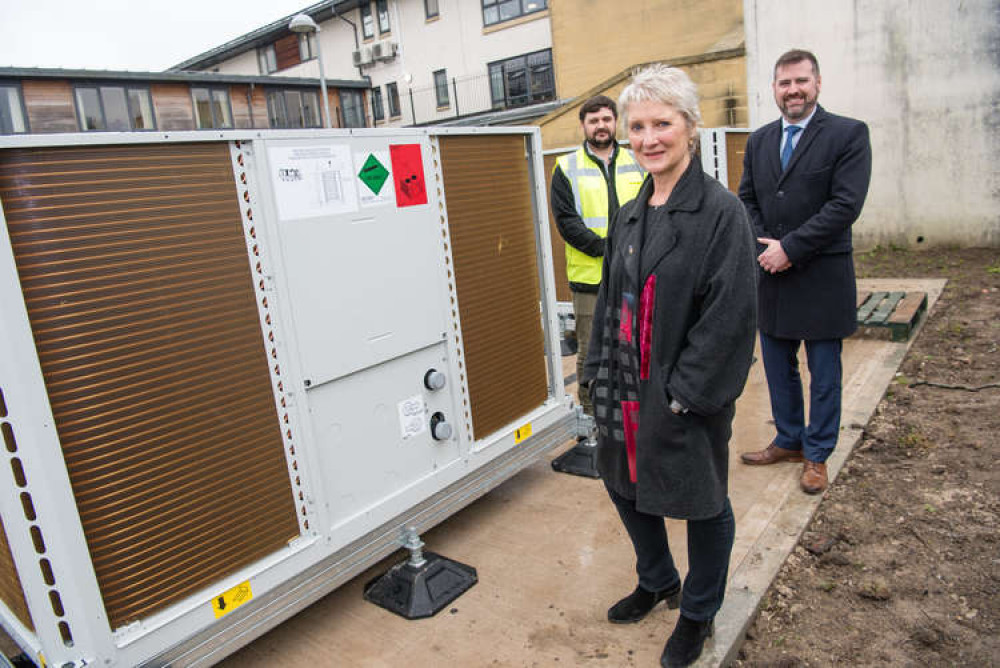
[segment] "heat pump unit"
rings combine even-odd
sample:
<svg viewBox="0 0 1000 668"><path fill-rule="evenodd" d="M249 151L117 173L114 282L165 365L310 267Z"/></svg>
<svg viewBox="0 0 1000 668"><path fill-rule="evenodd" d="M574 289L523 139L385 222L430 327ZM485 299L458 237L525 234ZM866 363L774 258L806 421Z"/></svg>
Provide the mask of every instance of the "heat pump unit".
<svg viewBox="0 0 1000 668"><path fill-rule="evenodd" d="M330 130L196 133L0 137L0 432L0 624L39 666L180 666L218 661L396 550L403 530L425 531L580 432L581 415L564 391L539 130L533 127L482 130L396 129L376 135Z"/></svg>

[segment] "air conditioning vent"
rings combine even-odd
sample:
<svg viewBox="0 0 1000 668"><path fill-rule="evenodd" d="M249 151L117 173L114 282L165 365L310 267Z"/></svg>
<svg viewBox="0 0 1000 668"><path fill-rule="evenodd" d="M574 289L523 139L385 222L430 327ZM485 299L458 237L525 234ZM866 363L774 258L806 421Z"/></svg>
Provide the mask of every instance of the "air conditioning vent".
<svg viewBox="0 0 1000 668"><path fill-rule="evenodd" d="M354 66L360 66L370 64L373 62L373 50L371 46L362 46L361 48L352 52L352 61Z"/></svg>
<svg viewBox="0 0 1000 668"><path fill-rule="evenodd" d="M390 60L395 57L397 49L397 43L387 40L372 44L372 55L375 60Z"/></svg>

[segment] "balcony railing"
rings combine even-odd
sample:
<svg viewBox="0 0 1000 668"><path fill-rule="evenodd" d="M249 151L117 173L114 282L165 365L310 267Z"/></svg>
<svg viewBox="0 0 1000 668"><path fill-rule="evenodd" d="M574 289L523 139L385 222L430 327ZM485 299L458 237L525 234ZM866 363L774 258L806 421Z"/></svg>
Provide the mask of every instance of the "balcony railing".
<svg viewBox="0 0 1000 668"><path fill-rule="evenodd" d="M550 68L546 72L532 72L529 83L527 75L519 77L506 77L483 75L447 79L447 104L439 105L439 92L436 86L400 89L400 114L403 125L419 125L440 122L481 113L515 108L556 100L554 79Z"/></svg>

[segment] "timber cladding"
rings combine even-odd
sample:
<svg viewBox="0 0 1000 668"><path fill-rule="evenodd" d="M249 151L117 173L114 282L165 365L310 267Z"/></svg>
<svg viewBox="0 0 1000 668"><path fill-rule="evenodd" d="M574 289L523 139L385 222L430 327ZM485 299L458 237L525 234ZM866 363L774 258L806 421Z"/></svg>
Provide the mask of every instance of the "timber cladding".
<svg viewBox="0 0 1000 668"><path fill-rule="evenodd" d="M546 401L548 395L540 304L539 275L532 190L524 135L446 136L439 139L446 202L474 434L478 440L512 423Z"/></svg>
<svg viewBox="0 0 1000 668"><path fill-rule="evenodd" d="M76 132L80 130L75 109L72 85L67 81L23 80L21 84L25 107L27 111L29 128L32 133Z"/></svg>
<svg viewBox="0 0 1000 668"><path fill-rule="evenodd" d="M204 143L10 149L0 152L0 194L36 349L86 541L112 630L143 618L284 547L299 530L256 301L228 144Z"/></svg>
<svg viewBox="0 0 1000 668"><path fill-rule="evenodd" d="M193 102L190 88L187 84L157 83L150 86L152 101L157 129L167 131L190 130L195 129L195 124Z"/></svg>

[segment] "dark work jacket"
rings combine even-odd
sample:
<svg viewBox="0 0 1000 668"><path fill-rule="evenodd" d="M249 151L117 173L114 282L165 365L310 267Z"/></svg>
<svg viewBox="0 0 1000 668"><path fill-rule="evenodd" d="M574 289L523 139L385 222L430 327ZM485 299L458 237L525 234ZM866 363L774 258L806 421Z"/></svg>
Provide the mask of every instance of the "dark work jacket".
<svg viewBox="0 0 1000 668"><path fill-rule="evenodd" d="M647 214L647 202L654 188L648 176L635 200L623 205L611 227L583 382L589 384L598 422L598 468L607 485L626 498L635 499L640 512L684 519L705 519L721 513L728 493L728 449L735 401L744 388L752 358L755 332L755 263L753 239L745 211L737 198L701 170L699 161L693 160L665 203L665 213ZM634 483L622 427L622 400L638 405L638 426L635 432ZM632 377L625 361L631 336L643 340L642 370ZM643 301L642 315L631 319L621 316L637 309L623 305ZM676 416L668 407L673 397L690 411ZM637 396L624 396L633 377L637 379ZM644 326L635 324L643 317L649 322Z"/></svg>
<svg viewBox="0 0 1000 668"><path fill-rule="evenodd" d="M868 129L864 122L828 113L819 106L796 146L786 170L782 173L779 156L782 127L780 119L755 131L748 140L739 195L745 205L756 236L778 239L793 266L772 275L759 268L758 314L760 331L773 337L802 340L846 338L856 330L856 294L851 227L861 213L871 176L871 152Z"/></svg>

